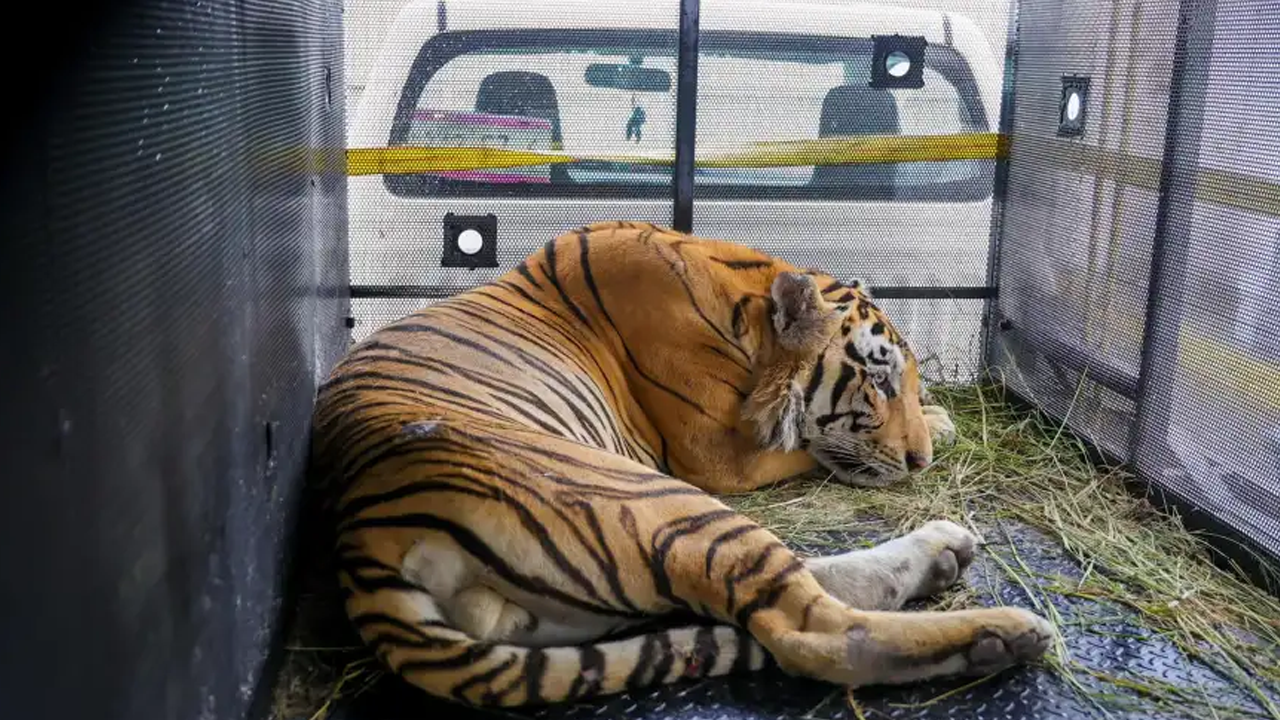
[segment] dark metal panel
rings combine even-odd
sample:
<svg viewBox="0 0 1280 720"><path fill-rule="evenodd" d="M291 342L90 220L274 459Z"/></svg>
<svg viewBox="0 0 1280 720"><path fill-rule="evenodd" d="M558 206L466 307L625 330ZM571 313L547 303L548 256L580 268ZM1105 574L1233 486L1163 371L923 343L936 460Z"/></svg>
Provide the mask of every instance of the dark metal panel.
<svg viewBox="0 0 1280 720"><path fill-rule="evenodd" d="M153 0L120 8L93 33L91 46L68 51L78 62L45 105L18 109L45 110L26 142L32 150L24 163L7 163L4 171L5 273L15 278L1 302L15 323L4 353L4 374L16 390L1 407L6 480L0 501L0 553L10 578L3 599L6 716L29 718L239 718L249 714L279 623L286 554L305 466L310 409L316 381L345 346L345 191L341 94L341 6L330 1L255 2Z"/></svg>

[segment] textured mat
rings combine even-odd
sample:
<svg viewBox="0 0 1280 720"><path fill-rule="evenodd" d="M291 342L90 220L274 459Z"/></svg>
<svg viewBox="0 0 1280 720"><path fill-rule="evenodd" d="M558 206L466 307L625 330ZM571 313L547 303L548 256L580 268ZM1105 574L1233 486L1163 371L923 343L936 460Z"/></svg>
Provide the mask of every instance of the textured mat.
<svg viewBox="0 0 1280 720"><path fill-rule="evenodd" d="M908 687L861 689L854 695L858 708L849 707L845 691L823 683L792 678L776 670L727 678L686 682L645 692L614 696L587 703L510 712L479 712L435 700L396 678L386 677L352 698L334 704L329 720L401 720L446 717L517 717L544 720L618 718L629 720L809 720L826 718L944 718L1023 720L1046 718L1113 718L1120 719L1272 717L1251 689L1236 683L1135 622L1135 612L1119 605L1071 596L1068 590L1084 571L1048 538L1029 528L1010 523L981 529L987 543L962 582L975 592L980 605L1012 604L1051 614L1042 604L1050 601L1057 612L1067 651L1076 663L1070 677L1041 666L1016 667L982 682L966 679L931 682ZM853 547L890 537L885 533L833 536L831 546ZM1154 687L1163 689L1158 695L1142 691ZM816 549L800 547L807 555Z"/></svg>

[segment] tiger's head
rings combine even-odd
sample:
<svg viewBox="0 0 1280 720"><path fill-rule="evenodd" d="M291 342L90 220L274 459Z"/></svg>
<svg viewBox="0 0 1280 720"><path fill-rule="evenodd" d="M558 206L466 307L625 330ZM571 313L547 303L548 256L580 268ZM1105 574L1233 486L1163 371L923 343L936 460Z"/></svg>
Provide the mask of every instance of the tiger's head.
<svg viewBox="0 0 1280 720"><path fill-rule="evenodd" d="M743 416L754 424L759 442L766 449L786 452L804 449L839 480L852 485L883 486L897 482L930 465L933 457L931 432L921 404L928 401L913 352L888 319L862 292L844 292L839 303L825 299L813 275L785 271L771 285L773 345L758 361L756 383L744 407Z"/></svg>

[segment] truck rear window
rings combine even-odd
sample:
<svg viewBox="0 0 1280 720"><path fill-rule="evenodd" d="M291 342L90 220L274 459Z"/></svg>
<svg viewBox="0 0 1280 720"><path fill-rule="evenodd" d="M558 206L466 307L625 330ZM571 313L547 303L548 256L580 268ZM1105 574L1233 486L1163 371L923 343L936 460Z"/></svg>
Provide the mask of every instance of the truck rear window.
<svg viewBox="0 0 1280 720"><path fill-rule="evenodd" d="M670 159L674 152L676 44L675 32L566 31L472 31L438 34L423 46L408 76L387 145L392 146L458 147L460 160L485 148L536 151L562 151L576 159L571 162L507 168L481 168L384 176L389 189L401 197L666 198L671 190ZM704 32L700 38L696 156L700 161L767 143L876 135L938 135L991 131L969 64L950 47L931 46L925 51L924 86L916 89L870 88L871 39L749 33ZM787 199L957 202L988 198L995 164L991 159L838 166L791 165L764 167L698 167L694 178L699 199Z"/></svg>

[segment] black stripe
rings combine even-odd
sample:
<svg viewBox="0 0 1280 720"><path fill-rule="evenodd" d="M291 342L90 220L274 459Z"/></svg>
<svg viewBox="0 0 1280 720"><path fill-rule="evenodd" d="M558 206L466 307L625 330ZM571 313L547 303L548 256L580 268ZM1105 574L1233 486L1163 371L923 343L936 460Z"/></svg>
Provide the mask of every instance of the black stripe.
<svg viewBox="0 0 1280 720"><path fill-rule="evenodd" d="M706 677L714 667L719 656L719 646L716 639L714 627L710 626L699 627L696 632L692 657L688 663L694 667L686 667L685 675L689 677L698 678Z"/></svg>
<svg viewBox="0 0 1280 720"><path fill-rule="evenodd" d="M546 596L571 607L606 616L629 618L644 618L647 614L616 610L610 606L591 603L562 591L541 578L527 576L517 571L501 556L469 529L448 519L425 513L406 513L394 516L356 519L347 526L348 532L371 528L408 528L433 530L445 533L465 551L469 553L502 579L525 591Z"/></svg>
<svg viewBox="0 0 1280 720"><path fill-rule="evenodd" d="M757 576L765 570L769 558L776 552L780 550L786 551L786 547L779 542L772 542L764 547L758 555L752 565L738 572L726 574L724 581L726 593L726 612L733 612L736 606L736 595L737 585L742 581Z"/></svg>
<svg viewBox="0 0 1280 720"><path fill-rule="evenodd" d="M546 527L536 519L530 509L502 489L493 487L472 490L469 494L501 503L512 510L520 518L522 526L537 540L547 556L590 597L602 603L606 602L592 583L564 555L553 541ZM498 478L507 483L516 485L531 495L553 513L559 517L585 550L591 554L603 571L607 573L609 568L604 567L605 562L588 544L585 536L562 508L540 496L533 488L512 478L507 478L477 467L473 469L487 479ZM371 507L379 503L415 494L419 488L437 489L433 486L443 486L445 491L467 491L445 483L420 481L412 484L414 492L404 492L405 488L399 488L372 499L363 497L354 500L343 509L346 516L353 516L366 506ZM638 610L623 594L620 585L616 580L617 570L615 561L612 565L613 576L610 588L617 590L619 603L632 610ZM349 517L339 524L339 532L345 532L354 521ZM352 509L359 502L363 507Z"/></svg>
<svg viewBox="0 0 1280 720"><path fill-rule="evenodd" d="M558 335L580 351L582 355L589 359L595 367L601 379L597 386L602 387L609 393L613 406L620 405L618 391L608 381L608 376L595 354L583 345L580 338L560 327L542 322L543 326L554 330ZM508 283L498 282L497 286L519 294L532 304L545 309L552 315L558 319L563 320L559 314L531 296L522 288ZM483 287L478 289L477 293L511 308L522 314L526 314L516 306L509 303L501 298L487 293ZM624 413L621 420L628 425L631 434L635 433L634 427L630 427L630 420ZM589 374L587 370L583 367L583 374Z"/></svg>
<svg viewBox="0 0 1280 720"><path fill-rule="evenodd" d="M365 393L377 393L389 391L402 390L395 385L384 385L376 383L356 384L363 380L379 380L388 383L398 383L418 388L427 392L427 398L432 393L452 399L460 408L491 417L501 417L491 409L483 405L474 404L475 398L444 386L440 386L423 380L371 370L347 372L338 385L344 389L358 390Z"/></svg>
<svg viewBox="0 0 1280 720"><path fill-rule="evenodd" d="M746 306L751 301L752 296L748 295L739 298L735 303L732 309L731 316L731 327L735 338L740 338L744 336L747 331L744 320L744 311Z"/></svg>
<svg viewBox="0 0 1280 720"><path fill-rule="evenodd" d="M830 409L835 410L841 397L842 397L849 385L859 374L859 370L856 366L842 362L840 372L833 386L829 401L829 405Z"/></svg>
<svg viewBox="0 0 1280 720"><path fill-rule="evenodd" d="M600 377L599 382L592 378L590 370L583 366L579 358L568 354L563 344L537 342L550 354L558 356L565 362L575 367L580 374L569 373L569 377L577 379L584 384L593 403L608 419L607 423L618 443L620 451L629 442L622 440L623 429L618 426L619 419L626 428L626 437L631 438L636 434L635 428L631 426L630 418L624 414L616 415L611 408L618 404L618 393L608 381L608 375L604 370L595 354L582 345L578 338L564 332L560 327L548 324L539 318L525 313L501 298L482 293L485 297L519 312L531 321L537 319L540 325L555 332L591 362ZM656 464L656 458L650 449L642 447L652 464ZM608 394L608 399L597 395L597 391ZM549 363L539 360L542 366L550 367ZM639 457L632 453L632 458L640 461Z"/></svg>
<svg viewBox="0 0 1280 720"><path fill-rule="evenodd" d="M392 669L400 675L421 671L429 671L457 669L473 665L483 660L493 651L494 647L492 643L477 642L466 647L462 652L447 658L432 660L415 660L405 662Z"/></svg>
<svg viewBox="0 0 1280 720"><path fill-rule="evenodd" d="M543 703L542 687L543 679L546 672L547 660L545 651L540 648L533 648L528 651L526 658L524 671L526 680L526 701L530 703Z"/></svg>
<svg viewBox="0 0 1280 720"><path fill-rule="evenodd" d="M659 382L641 369L627 343L604 305L592 272L589 260L589 251L586 236L579 236L581 247L581 265L586 283L605 320L613 329L622 344L625 353L631 365L639 375L654 386L686 404L705 417L722 426L728 427L724 421L712 415L691 399L679 392Z"/></svg>
<svg viewBox="0 0 1280 720"><path fill-rule="evenodd" d="M378 493L362 493L345 504L339 505L339 520L356 516L364 511L382 504L393 502L426 493L457 493L483 499L496 499L493 490L480 486L476 487L460 486L438 478L431 480L420 480L407 482L391 490Z"/></svg>
<svg viewBox="0 0 1280 720"><path fill-rule="evenodd" d="M533 296L524 288L509 281L499 280L492 283L492 287L502 289L516 294L535 307L545 310L548 314L569 326L573 325L572 319L563 317L558 310L563 308L546 304ZM577 340L569 331L556 327L558 333L563 337L577 344ZM487 294L486 287L482 286L472 291L485 297L500 300L496 296ZM541 267L544 272L547 268Z"/></svg>
<svg viewBox="0 0 1280 720"><path fill-rule="evenodd" d="M824 375L825 369L823 361L824 358L820 357L816 363L804 393L804 401L806 410L812 406L814 397L820 385Z"/></svg>
<svg viewBox="0 0 1280 720"><path fill-rule="evenodd" d="M359 453L345 459L340 469L346 482L353 483L381 464L399 459L412 458L430 459L432 453L452 444L440 438L423 438L399 435L372 445Z"/></svg>
<svg viewBox="0 0 1280 720"><path fill-rule="evenodd" d="M473 675L464 680L453 687L451 694L455 699L461 702L467 702L466 692L475 686L488 685L517 663L518 656L513 654L504 661L485 671ZM496 699L491 688L482 695L482 704L494 704Z"/></svg>
<svg viewBox="0 0 1280 720"><path fill-rule="evenodd" d="M590 324L587 318L580 308L571 300L559 281L557 276L555 250L556 240L552 239L543 246L549 267L548 274L549 280L558 292L563 302L574 314L586 328L590 329Z"/></svg>
<svg viewBox="0 0 1280 720"><path fill-rule="evenodd" d="M537 289L542 291L542 286L537 281L529 270L527 261L520 263L516 268L517 271L526 281Z"/></svg>
<svg viewBox="0 0 1280 720"><path fill-rule="evenodd" d="M665 523L654 530L651 538L652 554L648 557L656 593L680 607L689 608L688 602L674 594L669 577L665 568L667 558L674 544L679 540L702 530L708 526L724 519L742 517L732 509L724 508L686 517Z"/></svg>
<svg viewBox="0 0 1280 720"><path fill-rule="evenodd" d="M575 679L569 693L569 699L594 697L600 692L605 676L605 657L601 650L596 645L588 645L580 648L580 674Z"/></svg>
<svg viewBox="0 0 1280 720"><path fill-rule="evenodd" d="M751 617L758 611L772 607L787 589L787 582L790 577L804 568L804 564L799 558L795 558L771 579L768 591L759 593L739 610L735 616L735 622L744 629L748 626Z"/></svg>
<svg viewBox="0 0 1280 720"><path fill-rule="evenodd" d="M435 637L424 634L422 628L409 623L390 615L376 612L365 612L354 616L351 621L358 630L364 630L372 626L387 626L407 633L408 637L403 637L396 635L380 635L384 641L390 641L399 643L403 645L427 649L442 649L467 641L463 638L456 639Z"/></svg>
<svg viewBox="0 0 1280 720"><path fill-rule="evenodd" d="M650 683L646 677L651 666L654 662L654 656L658 649L656 639L660 635L651 633L643 636L641 650L634 666L625 683L626 687L630 689L641 689Z"/></svg>
<svg viewBox="0 0 1280 720"><path fill-rule="evenodd" d="M621 582L621 575L617 561L612 549L612 542L606 537L595 510L586 500L572 501L571 506L582 512L586 519L588 527L595 539L598 546L600 555L597 560L601 574L605 577L616 600L625 607L632 610L640 610L629 597Z"/></svg>
<svg viewBox="0 0 1280 720"><path fill-rule="evenodd" d="M825 414L821 415L816 418L815 423L820 427L825 427L843 418L861 414L860 412L852 410L850 411Z"/></svg>
<svg viewBox="0 0 1280 720"><path fill-rule="evenodd" d="M710 259L731 269L737 270L760 269L773 267L774 262L767 260L727 260L715 257L711 257Z"/></svg>
<svg viewBox="0 0 1280 720"><path fill-rule="evenodd" d="M572 435L573 425L555 411L541 398L518 383L508 381L440 359L421 360L402 357L383 356L378 358L384 362L411 366L437 373L447 372L452 373L489 391L502 408L517 414L526 421L547 433L582 441ZM559 428L518 404L522 402L527 403L558 423Z"/></svg>
<svg viewBox="0 0 1280 720"><path fill-rule="evenodd" d="M563 369L553 367L550 363L513 343L509 343L490 334L490 339L512 352L533 367L546 374L539 378L548 389L555 393L576 415L581 412L555 385L559 385L563 391L572 395L591 411L597 425L604 426L606 432L611 431L616 437L619 432L616 419L596 393L588 391L599 388L595 385L589 385L587 394L569 380L578 377L571 372L566 373ZM464 307L449 308L483 323L497 331L511 333L526 342L537 346L545 352L558 355L560 360L577 365L575 361L563 356L562 351L532 334L527 334L524 330L499 323L479 312L474 312ZM579 419L604 446L603 440L596 432L595 427L583 417ZM476 306L488 311L493 310L475 302ZM585 374L585 370L579 366L576 368Z"/></svg>
<svg viewBox="0 0 1280 720"><path fill-rule="evenodd" d="M705 557L705 574L707 578L711 578L713 563L716 555L723 545L761 528L753 522L723 532L716 536L708 545Z"/></svg>
<svg viewBox="0 0 1280 720"><path fill-rule="evenodd" d="M719 326L710 319L700 306L685 274L681 273L675 273L683 288L691 305L701 320L716 333L718 337L741 354L744 360L750 361L750 355L723 331ZM746 364L735 361L742 369L749 371L750 369Z"/></svg>
<svg viewBox="0 0 1280 720"><path fill-rule="evenodd" d="M750 651L754 643L752 636L745 632L739 631L737 635L737 647L735 651L735 657L730 670L731 674L745 673L751 671L750 660Z"/></svg>
<svg viewBox="0 0 1280 720"><path fill-rule="evenodd" d="M365 556L358 558L339 558L337 565L339 572L345 573L351 583L362 593L373 594L386 590L409 592L424 592L421 588L406 580L396 570ZM361 573L362 570L375 571L382 574L377 577L370 577Z"/></svg>
<svg viewBox="0 0 1280 720"><path fill-rule="evenodd" d="M820 595L815 595L805 606L802 612L802 620L799 629L802 632L807 631L811 618L812 610L817 603L824 598Z"/></svg>
<svg viewBox="0 0 1280 720"><path fill-rule="evenodd" d="M655 635L659 655L651 673L651 682L662 682L670 672L675 660L669 631L659 633Z"/></svg>

